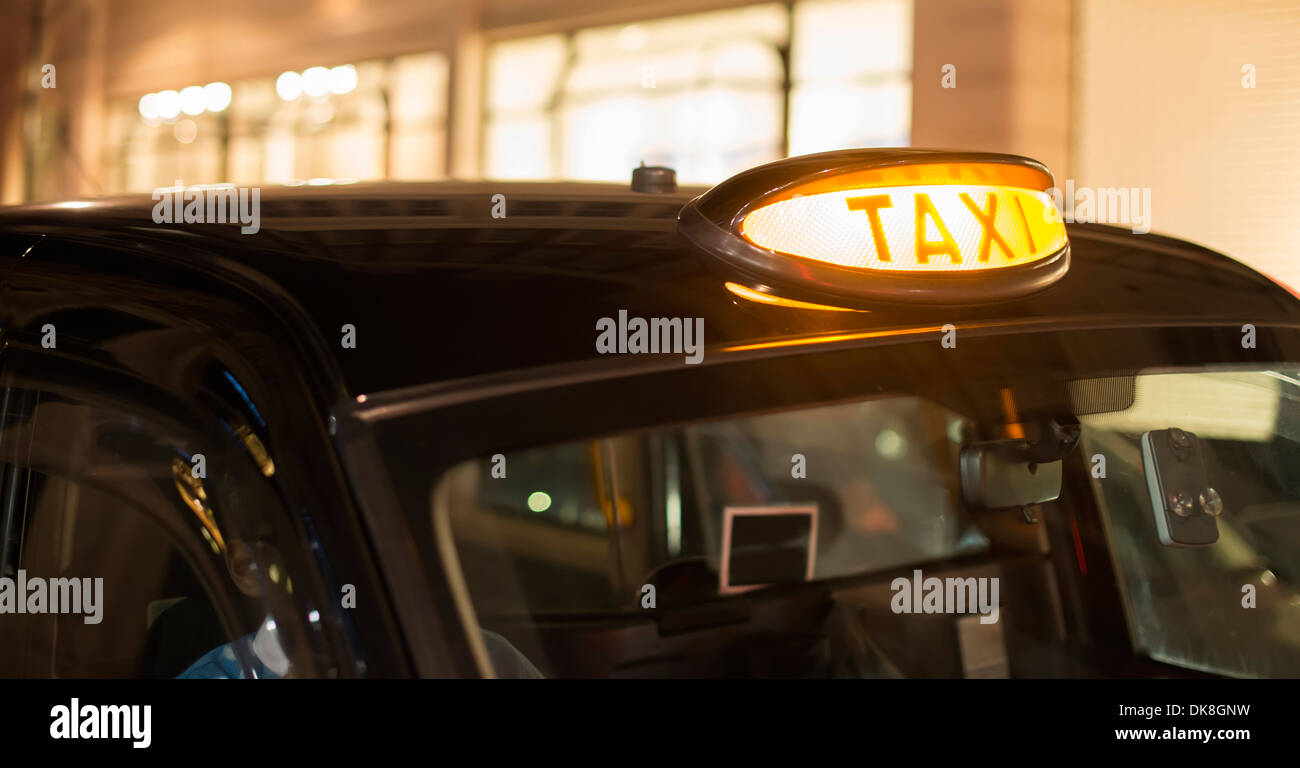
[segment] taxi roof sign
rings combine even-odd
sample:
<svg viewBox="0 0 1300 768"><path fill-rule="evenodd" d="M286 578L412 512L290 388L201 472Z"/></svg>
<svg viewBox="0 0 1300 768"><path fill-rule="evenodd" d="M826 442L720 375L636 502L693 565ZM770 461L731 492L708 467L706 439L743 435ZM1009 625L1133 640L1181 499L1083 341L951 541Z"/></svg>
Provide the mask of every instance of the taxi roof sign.
<svg viewBox="0 0 1300 768"><path fill-rule="evenodd" d="M864 299L891 302L977 303L1002 300L1044 288L1059 280L1068 269L1069 251L1065 227L1048 191L1054 184L1050 172L1036 161L1009 155L898 149L842 151L794 158L758 167L729 179L687 205L679 216L679 232L717 259L754 291L796 298Z"/></svg>

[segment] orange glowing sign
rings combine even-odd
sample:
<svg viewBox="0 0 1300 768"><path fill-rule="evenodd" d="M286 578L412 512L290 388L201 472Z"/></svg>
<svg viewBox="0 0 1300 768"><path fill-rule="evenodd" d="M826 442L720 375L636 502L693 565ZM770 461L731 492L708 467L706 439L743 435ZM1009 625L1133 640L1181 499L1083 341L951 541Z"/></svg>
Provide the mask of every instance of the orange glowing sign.
<svg viewBox="0 0 1300 768"><path fill-rule="evenodd" d="M1018 169L993 174L975 165L879 170L872 176L826 179L788 191L779 198L746 212L738 227L741 235L756 246L845 268L894 272L977 272L1029 264L1052 256L1067 245L1066 231L1052 200L1037 178L1024 178Z"/></svg>

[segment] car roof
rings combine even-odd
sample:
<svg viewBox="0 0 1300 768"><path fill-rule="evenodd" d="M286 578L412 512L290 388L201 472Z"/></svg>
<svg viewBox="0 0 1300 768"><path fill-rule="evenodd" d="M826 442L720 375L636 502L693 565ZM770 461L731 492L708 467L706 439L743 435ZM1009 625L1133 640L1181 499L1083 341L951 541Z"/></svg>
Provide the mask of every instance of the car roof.
<svg viewBox="0 0 1300 768"><path fill-rule="evenodd" d="M706 349L723 349L761 340L887 328L1037 322L1088 324L1300 323L1300 305L1290 293L1252 269L1214 251L1169 237L1097 225L1069 225L1072 266L1062 281L1044 291L1010 301L977 306L873 305L871 312L833 312L770 306L739 299L724 287L728 275L676 233L675 218L681 207L705 188L683 188L671 193L639 193L615 184L470 182L386 183L261 189L260 232L240 235L238 224L154 224L149 194L0 208L0 269L28 273L50 267L82 248L102 255L78 261L77 281L174 281L176 273L157 270L161 264L195 274L235 268L266 287L241 299L282 305L303 318L319 349L328 349L344 393L355 395L595 358L596 321L624 310L632 317L704 317ZM356 349L342 349L338 339L345 323L356 327ZM505 217L493 218L499 194L504 196ZM33 307L22 322L36 322L40 309ZM22 295L6 296L6 304L22 303Z"/></svg>

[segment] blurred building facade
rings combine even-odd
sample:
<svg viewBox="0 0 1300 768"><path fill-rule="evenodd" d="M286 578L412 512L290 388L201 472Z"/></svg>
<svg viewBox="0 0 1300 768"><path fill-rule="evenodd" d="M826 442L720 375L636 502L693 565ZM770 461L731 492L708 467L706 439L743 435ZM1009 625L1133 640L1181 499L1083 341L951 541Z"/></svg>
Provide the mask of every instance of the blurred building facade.
<svg viewBox="0 0 1300 768"><path fill-rule="evenodd" d="M683 182L713 183L741 169L780 157L852 146L897 146L923 141L961 146L968 134L988 146L1018 142L1030 126L989 124L972 111L956 132L939 90L939 68L955 42L977 50L964 35L951 35L947 10L925 0L663 0L647 2L592 0L232 0L219 4L159 3L142 0L24 0L6 5L7 27L26 31L4 65L23 76L3 94L16 109L5 110L4 201L145 190L174 182L286 183L321 178L392 179L468 178L624 180L639 161L672 165ZM972 32L1003 49L1019 27L1055 23L1065 44L1067 14L1028 19L1034 3L1016 0L995 16L971 4ZM1012 102L1010 91L1029 85L1010 62L984 62L977 69L995 68L994 100ZM971 80L971 105L990 96L988 85ZM1067 72L1066 46L1055 46L1058 81ZM917 83L913 65L924 56L933 72ZM57 85L42 88L43 65L55 65ZM1065 121L1064 97L1058 95L1057 123Z"/></svg>
<svg viewBox="0 0 1300 768"><path fill-rule="evenodd" d="M1300 11L1295 0L654 0L228 0L220 3L158 2L151 0L14 0L0 5L0 24L12 33L0 62L0 202L144 191L175 183L297 184L376 179L476 178L625 180L637 162L671 165L683 182L712 183L746 167L784 156L854 146L932 146L1012 152L1036 157L1077 186L1151 188L1152 228L1205 242L1299 284L1300 214L1300 45Z"/></svg>

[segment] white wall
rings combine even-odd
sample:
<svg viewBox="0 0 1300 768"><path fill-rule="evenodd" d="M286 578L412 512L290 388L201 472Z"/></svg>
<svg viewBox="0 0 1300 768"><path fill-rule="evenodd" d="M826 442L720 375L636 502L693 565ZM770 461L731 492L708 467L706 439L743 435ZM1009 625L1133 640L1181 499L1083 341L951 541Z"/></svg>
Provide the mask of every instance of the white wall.
<svg viewBox="0 0 1300 768"><path fill-rule="evenodd" d="M1151 187L1152 231L1170 234L1215 248L1295 286L1300 286L1300 1L1281 0L1076 0L1072 119L1072 172L1077 184L1093 187ZM1256 88L1243 88L1243 65L1255 65Z"/></svg>
<svg viewBox="0 0 1300 768"><path fill-rule="evenodd" d="M1024 155L1045 163L1058 179L1068 175L1068 145L1071 0L915 0L912 144L917 147L991 151ZM942 71L947 63L955 67L955 88L943 88Z"/></svg>

